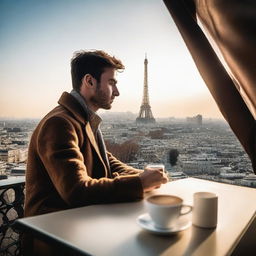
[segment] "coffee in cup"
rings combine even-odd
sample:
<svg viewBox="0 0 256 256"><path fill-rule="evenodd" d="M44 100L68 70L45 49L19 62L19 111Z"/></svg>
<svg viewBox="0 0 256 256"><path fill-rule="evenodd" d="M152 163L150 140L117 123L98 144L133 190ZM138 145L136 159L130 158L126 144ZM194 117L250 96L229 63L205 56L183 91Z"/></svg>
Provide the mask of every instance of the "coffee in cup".
<svg viewBox="0 0 256 256"><path fill-rule="evenodd" d="M167 206L171 205L175 205L180 204L182 203L182 199L178 197L174 196L164 195L154 195L156 196L152 196L148 198L148 202L151 203L159 205L167 205Z"/></svg>
<svg viewBox="0 0 256 256"><path fill-rule="evenodd" d="M188 205L184 205L183 202L182 198L173 195L163 194L157 194L159 195L154 195L147 198L146 201L146 207L150 216L156 227L157 228L165 229L174 226L179 217L186 214L190 213L192 209L192 207ZM185 212L182 212L183 207L189 209Z"/></svg>

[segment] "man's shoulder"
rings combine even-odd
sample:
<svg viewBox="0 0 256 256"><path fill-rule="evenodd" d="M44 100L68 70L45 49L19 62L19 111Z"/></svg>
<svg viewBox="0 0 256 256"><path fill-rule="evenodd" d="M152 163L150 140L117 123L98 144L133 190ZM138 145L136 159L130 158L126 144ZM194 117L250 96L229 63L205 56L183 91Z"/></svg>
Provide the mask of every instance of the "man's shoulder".
<svg viewBox="0 0 256 256"><path fill-rule="evenodd" d="M53 127L61 129L62 127L67 125L72 126L75 128L80 128L81 126L81 124L72 113L62 106L60 105L58 105L42 118L42 119L39 123L35 131L36 133L43 129L44 129L47 127Z"/></svg>
<svg viewBox="0 0 256 256"><path fill-rule="evenodd" d="M81 129L87 124L88 120L87 121L87 116L81 111L79 103L68 93L64 92L61 96L58 102L59 104L43 117L37 126L34 133L41 133L39 132L46 129L43 128L50 127L56 129L59 127L60 130L64 125L64 127L71 126L77 130L77 129Z"/></svg>
<svg viewBox="0 0 256 256"><path fill-rule="evenodd" d="M60 105L58 106L57 106L53 109L42 119L41 123L51 122L55 120L61 122L69 122L73 124L77 125L81 124L79 122L73 114L64 107Z"/></svg>
<svg viewBox="0 0 256 256"><path fill-rule="evenodd" d="M70 119L75 118L71 115L73 114L64 107L60 105L57 106L48 113L43 119L48 119L56 117L60 117Z"/></svg>

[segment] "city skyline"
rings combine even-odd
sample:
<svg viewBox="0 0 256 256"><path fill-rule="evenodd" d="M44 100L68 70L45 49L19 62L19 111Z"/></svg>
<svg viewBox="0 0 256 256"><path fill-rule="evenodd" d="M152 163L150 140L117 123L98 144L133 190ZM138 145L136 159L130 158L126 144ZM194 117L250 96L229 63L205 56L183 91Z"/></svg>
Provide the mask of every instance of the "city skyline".
<svg viewBox="0 0 256 256"><path fill-rule="evenodd" d="M199 113L208 118L222 118L220 113L206 86L202 80L180 35L163 3L151 0L131 1L122 1L112 0L107 3L103 1L56 1L47 2L25 0L21 2L2 0L0 4L0 33L1 37L0 48L2 57L0 61L1 72L0 81L1 90L0 97L0 117L23 118L41 118L56 104L62 92L71 90L70 66L69 62L74 51L82 49L102 49L121 59L126 66L126 70L118 75L118 83L120 95L115 101L110 111L138 113L140 107L143 90L143 62L146 51L149 62L148 71L149 94L152 110L156 118L194 116Z"/></svg>

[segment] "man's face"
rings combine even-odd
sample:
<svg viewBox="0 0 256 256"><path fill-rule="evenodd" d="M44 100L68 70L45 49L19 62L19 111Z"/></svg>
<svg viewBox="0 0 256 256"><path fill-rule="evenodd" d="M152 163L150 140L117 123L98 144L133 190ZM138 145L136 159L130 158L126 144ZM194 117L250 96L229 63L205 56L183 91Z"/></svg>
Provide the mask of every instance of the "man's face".
<svg viewBox="0 0 256 256"><path fill-rule="evenodd" d="M116 96L119 96L119 92L116 85L117 83L117 79L116 81L115 74L116 72L114 68L106 68L104 72L102 73L100 82L98 82L95 92L95 93L90 99L92 104L97 108L110 109L113 101Z"/></svg>

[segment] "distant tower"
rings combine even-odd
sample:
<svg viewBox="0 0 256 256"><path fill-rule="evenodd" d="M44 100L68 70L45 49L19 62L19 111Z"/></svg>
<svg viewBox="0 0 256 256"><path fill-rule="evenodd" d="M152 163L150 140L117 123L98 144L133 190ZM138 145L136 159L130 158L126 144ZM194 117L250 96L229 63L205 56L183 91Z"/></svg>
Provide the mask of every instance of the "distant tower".
<svg viewBox="0 0 256 256"><path fill-rule="evenodd" d="M142 106L141 104L139 115L136 119L136 123L147 124L151 123L155 123L155 120L153 116L149 102L148 85L148 78L147 65L148 63L147 56L145 56L144 65L144 80L143 95Z"/></svg>
<svg viewBox="0 0 256 256"><path fill-rule="evenodd" d="M196 117L196 121L197 125L202 126L202 119L203 119L202 115L198 114Z"/></svg>

